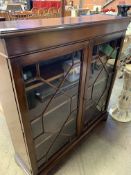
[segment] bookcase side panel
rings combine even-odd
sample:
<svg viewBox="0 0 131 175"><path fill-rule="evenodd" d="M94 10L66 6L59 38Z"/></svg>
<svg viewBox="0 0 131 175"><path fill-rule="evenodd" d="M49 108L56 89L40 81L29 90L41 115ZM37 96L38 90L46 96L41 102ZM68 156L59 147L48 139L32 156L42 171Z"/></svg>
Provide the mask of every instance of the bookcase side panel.
<svg viewBox="0 0 131 175"><path fill-rule="evenodd" d="M20 115L18 111L17 100L16 101L15 91L12 78L11 77L11 73L9 69L9 62L7 58L2 54L4 49L3 48L2 44L1 43L0 52L0 79L1 83L0 88L0 99L1 111L4 116L5 116L6 120L10 133L15 151L15 152L19 157L25 166L26 169L30 171L31 171L30 161L28 155L27 149L26 148L26 144L22 130L22 126L20 120ZM1 42L3 42L2 40Z"/></svg>

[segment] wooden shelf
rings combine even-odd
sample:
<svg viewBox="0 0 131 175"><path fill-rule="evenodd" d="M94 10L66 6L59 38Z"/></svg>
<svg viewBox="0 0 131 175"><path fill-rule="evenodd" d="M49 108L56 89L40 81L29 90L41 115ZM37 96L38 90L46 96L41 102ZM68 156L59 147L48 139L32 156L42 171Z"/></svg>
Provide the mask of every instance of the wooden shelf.
<svg viewBox="0 0 131 175"><path fill-rule="evenodd" d="M26 89L25 87L26 91L30 91L31 90L39 87L43 85L45 83L43 82L39 79L35 78L36 79L33 79L25 83L26 87ZM60 78L63 77L64 74L62 73L60 74L59 74L53 77L46 79L47 82L50 82ZM35 83L35 81L41 81L39 83ZM32 85L28 85L32 83L33 83L35 84Z"/></svg>
<svg viewBox="0 0 131 175"><path fill-rule="evenodd" d="M25 82L25 83L26 89L25 87L26 91L29 91L38 87L42 86L44 83L40 78L36 78L32 79L28 80L30 81ZM50 83L51 82L57 79L64 77L64 73L62 72L54 76L50 77L47 79L42 76L41 77L46 81ZM70 72L71 74L73 71L73 69L71 69Z"/></svg>

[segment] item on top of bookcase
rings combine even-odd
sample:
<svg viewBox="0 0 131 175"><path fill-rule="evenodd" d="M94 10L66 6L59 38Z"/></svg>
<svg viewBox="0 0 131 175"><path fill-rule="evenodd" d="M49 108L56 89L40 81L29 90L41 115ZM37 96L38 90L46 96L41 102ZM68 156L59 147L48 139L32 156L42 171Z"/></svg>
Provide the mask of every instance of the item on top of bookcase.
<svg viewBox="0 0 131 175"><path fill-rule="evenodd" d="M131 121L131 64L127 64L129 65L126 65L124 73L124 77L123 88L119 97L117 107L114 108L110 110L110 112L112 116L112 118L118 121L123 122L127 122Z"/></svg>
<svg viewBox="0 0 131 175"><path fill-rule="evenodd" d="M76 8L72 8L71 11L71 17L75 17L79 16L78 11L78 9Z"/></svg>
<svg viewBox="0 0 131 175"><path fill-rule="evenodd" d="M122 4L118 4L120 5L117 5L118 11L118 16L122 16L126 17L128 13L127 14L128 11L131 7L131 5Z"/></svg>

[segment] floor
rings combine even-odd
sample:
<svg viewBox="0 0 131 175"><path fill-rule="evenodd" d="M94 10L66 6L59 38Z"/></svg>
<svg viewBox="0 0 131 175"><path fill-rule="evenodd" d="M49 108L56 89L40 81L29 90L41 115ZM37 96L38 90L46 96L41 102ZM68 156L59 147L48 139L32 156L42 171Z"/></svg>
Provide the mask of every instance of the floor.
<svg viewBox="0 0 131 175"><path fill-rule="evenodd" d="M78 147L74 149L67 159L58 170L54 175L131 175L131 123L120 123L115 121L109 116L108 120L99 125L92 133L92 134L85 139ZM0 175L24 175L23 171L18 167L13 158L14 152L9 133L6 124L4 116L0 115L0 158L1 156L0 163ZM122 87L122 79L117 79L113 91L110 104L109 109L116 105L117 99Z"/></svg>
<svg viewBox="0 0 131 175"><path fill-rule="evenodd" d="M0 113L0 175L24 175L23 171L19 168L14 160L14 151L10 136L5 120L4 116Z"/></svg>

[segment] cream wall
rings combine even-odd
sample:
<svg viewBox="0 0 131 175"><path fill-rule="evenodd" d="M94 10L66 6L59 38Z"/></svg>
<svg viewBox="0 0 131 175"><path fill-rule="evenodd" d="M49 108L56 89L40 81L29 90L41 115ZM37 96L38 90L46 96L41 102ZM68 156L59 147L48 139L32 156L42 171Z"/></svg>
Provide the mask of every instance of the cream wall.
<svg viewBox="0 0 131 175"><path fill-rule="evenodd" d="M105 0L73 0L74 4L75 5L79 5L80 2L82 6L82 7L91 9L92 10L94 5L101 5L105 3ZM67 0L68 3L70 0Z"/></svg>
<svg viewBox="0 0 131 175"><path fill-rule="evenodd" d="M81 1L82 7L84 7L88 8L92 10L94 5L99 5L103 6L105 4L106 0L77 0L73 0L74 4L75 5L79 5L80 1ZM116 0L112 3L110 4L105 8L111 8L111 7L116 9L117 11L117 5L118 5L120 0ZM131 4L131 0L125 0L126 4ZM69 3L69 0L68 1Z"/></svg>

